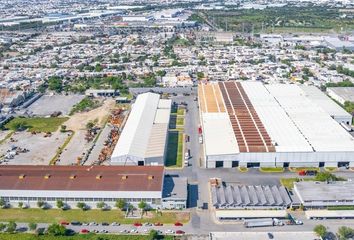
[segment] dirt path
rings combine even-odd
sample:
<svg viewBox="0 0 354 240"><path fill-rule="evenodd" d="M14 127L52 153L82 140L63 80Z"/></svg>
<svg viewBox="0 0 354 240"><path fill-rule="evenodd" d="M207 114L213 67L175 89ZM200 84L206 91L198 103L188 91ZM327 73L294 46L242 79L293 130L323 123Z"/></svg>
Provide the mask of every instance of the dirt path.
<svg viewBox="0 0 354 240"><path fill-rule="evenodd" d="M100 126L104 126L103 125L111 111L114 108L115 104L115 100L113 99L108 99L104 101L103 105L98 108L92 110L87 112L79 113L74 114L65 124L66 125L68 130L72 130L75 131L86 128L86 124L90 121L95 121L93 120L98 119L98 123Z"/></svg>

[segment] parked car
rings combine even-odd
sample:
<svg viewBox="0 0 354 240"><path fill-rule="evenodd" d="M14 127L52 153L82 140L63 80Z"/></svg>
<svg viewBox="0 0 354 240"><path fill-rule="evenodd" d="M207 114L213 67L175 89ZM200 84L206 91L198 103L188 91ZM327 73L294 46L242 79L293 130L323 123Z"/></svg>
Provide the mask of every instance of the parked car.
<svg viewBox="0 0 354 240"><path fill-rule="evenodd" d="M176 233L177 234L185 234L185 232L181 230L177 230Z"/></svg>
<svg viewBox="0 0 354 240"><path fill-rule="evenodd" d="M179 222L177 222L173 225L178 226L183 226L183 224Z"/></svg>
<svg viewBox="0 0 354 240"><path fill-rule="evenodd" d="M163 224L159 222L158 222L153 225L157 226L163 226Z"/></svg>
<svg viewBox="0 0 354 240"><path fill-rule="evenodd" d="M137 222L133 224L134 226L138 227L142 226L142 224Z"/></svg>
<svg viewBox="0 0 354 240"><path fill-rule="evenodd" d="M77 221L73 221L72 220L71 225L77 226L82 225L81 222Z"/></svg>
<svg viewBox="0 0 354 240"><path fill-rule="evenodd" d="M165 234L174 234L175 232L173 230L169 229L165 231Z"/></svg>
<svg viewBox="0 0 354 240"><path fill-rule="evenodd" d="M145 226L152 226L152 224L148 222L143 225Z"/></svg>
<svg viewBox="0 0 354 240"><path fill-rule="evenodd" d="M111 226L120 226L120 223L114 222L113 223L112 221Z"/></svg>
<svg viewBox="0 0 354 240"><path fill-rule="evenodd" d="M60 224L63 225L69 225L69 222L65 221L60 221Z"/></svg>
<svg viewBox="0 0 354 240"><path fill-rule="evenodd" d="M105 222L101 222L103 223L100 225L105 226L109 226L109 223Z"/></svg>
<svg viewBox="0 0 354 240"><path fill-rule="evenodd" d="M81 229L80 232L82 234L86 234L90 232L88 229Z"/></svg>

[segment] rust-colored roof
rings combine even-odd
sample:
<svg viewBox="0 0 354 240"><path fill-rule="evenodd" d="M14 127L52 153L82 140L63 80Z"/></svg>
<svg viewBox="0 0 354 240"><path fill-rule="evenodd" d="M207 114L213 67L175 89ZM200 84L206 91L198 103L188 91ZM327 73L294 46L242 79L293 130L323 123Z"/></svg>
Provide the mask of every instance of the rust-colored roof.
<svg viewBox="0 0 354 240"><path fill-rule="evenodd" d="M242 86L239 82L229 81L224 82L219 82L219 86L224 99L227 111L228 111L232 126L239 146L240 152L275 152L275 148L271 142L271 140L268 134L257 113L247 95Z"/></svg>
<svg viewBox="0 0 354 240"><path fill-rule="evenodd" d="M161 166L43 166L9 165L0 166L0 190L53 190L76 191L162 191L164 168Z"/></svg>

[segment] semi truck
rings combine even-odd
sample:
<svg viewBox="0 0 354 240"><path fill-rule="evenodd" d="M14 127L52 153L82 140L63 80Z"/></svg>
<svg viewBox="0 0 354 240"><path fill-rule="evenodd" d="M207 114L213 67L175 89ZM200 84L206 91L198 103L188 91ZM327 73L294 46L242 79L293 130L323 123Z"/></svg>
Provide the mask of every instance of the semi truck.
<svg viewBox="0 0 354 240"><path fill-rule="evenodd" d="M284 224L283 222L278 219L274 218L265 218L261 219L248 219L244 220L244 225L246 228L259 227L276 226L283 226Z"/></svg>

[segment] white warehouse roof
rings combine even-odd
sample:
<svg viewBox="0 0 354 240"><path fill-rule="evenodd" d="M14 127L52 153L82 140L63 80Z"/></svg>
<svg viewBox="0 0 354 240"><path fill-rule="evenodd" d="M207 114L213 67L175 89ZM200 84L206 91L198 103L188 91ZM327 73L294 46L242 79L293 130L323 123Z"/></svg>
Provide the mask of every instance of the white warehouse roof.
<svg viewBox="0 0 354 240"><path fill-rule="evenodd" d="M204 141L206 153L208 156L215 155L231 154L235 154L239 152L237 141L233 131L229 117L227 113L223 112L224 113L202 113L203 117L202 118L202 123L204 130Z"/></svg>
<svg viewBox="0 0 354 240"><path fill-rule="evenodd" d="M278 102L309 142L315 151L327 152L328 151L353 151L354 147L354 140L352 136L334 120L330 116L330 115L308 98L306 97L304 92L296 85L276 84L272 85L265 85L269 92L276 98ZM287 134L285 130L283 134Z"/></svg>
<svg viewBox="0 0 354 240"><path fill-rule="evenodd" d="M306 140L297 127L276 100L262 84L258 82L243 82L242 85L253 105L272 140L276 143L276 152L290 152L294 151L303 152L312 152L313 150L309 143Z"/></svg>
<svg viewBox="0 0 354 240"><path fill-rule="evenodd" d="M351 119L353 117L340 106L332 100L322 92L316 87L315 86L311 86L301 85L302 86L298 86L306 93L306 95L309 99L320 107L331 116L334 117L339 117L337 116L343 117L347 117Z"/></svg>
<svg viewBox="0 0 354 240"><path fill-rule="evenodd" d="M162 157L164 154L166 139L170 116L171 100L160 100L160 95L153 93L145 93L138 96L132 108L131 112L111 157L111 163L130 161L137 163L137 161L144 161L146 157L154 156L158 156ZM159 109L158 106L163 106L163 109ZM168 103L170 107L168 109Z"/></svg>

